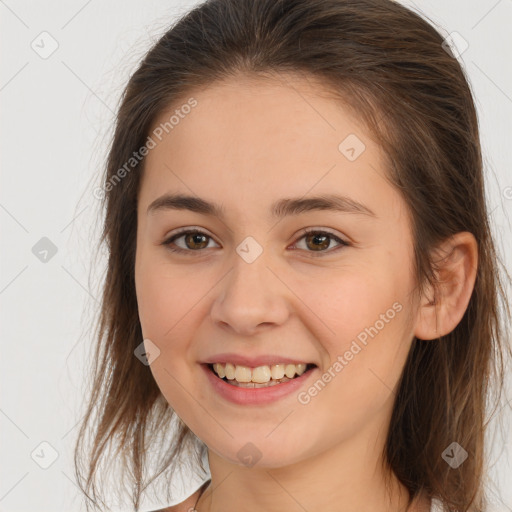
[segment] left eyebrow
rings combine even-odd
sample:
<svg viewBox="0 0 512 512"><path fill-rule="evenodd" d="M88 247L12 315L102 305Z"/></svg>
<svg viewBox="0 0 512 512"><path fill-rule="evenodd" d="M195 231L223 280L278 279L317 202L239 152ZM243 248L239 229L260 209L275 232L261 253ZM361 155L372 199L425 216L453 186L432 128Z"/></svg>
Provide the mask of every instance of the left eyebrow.
<svg viewBox="0 0 512 512"><path fill-rule="evenodd" d="M306 198L285 198L277 201L271 205L271 215L275 218L281 218L292 215L297 215L306 212L318 210L327 210L340 212L366 215L377 218L377 215L367 206L346 196L326 194L318 196ZM186 210L205 215L219 217L217 218L225 220L225 212L222 206L199 197L181 194L171 194L167 193L154 200L149 206L147 210L147 214L165 210Z"/></svg>

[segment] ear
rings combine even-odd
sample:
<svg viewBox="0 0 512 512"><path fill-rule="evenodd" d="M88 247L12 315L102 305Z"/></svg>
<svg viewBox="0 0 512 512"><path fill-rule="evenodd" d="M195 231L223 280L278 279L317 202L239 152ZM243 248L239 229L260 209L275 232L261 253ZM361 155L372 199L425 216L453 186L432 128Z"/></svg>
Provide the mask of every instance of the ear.
<svg viewBox="0 0 512 512"><path fill-rule="evenodd" d="M418 307L414 334L418 339L427 340L435 339L445 335L454 330L461 320L468 306L476 278L478 261L478 245L474 236L468 232L459 232L443 242L434 252L433 259L435 267L435 273L438 283L435 288L428 286L425 293L428 296L423 296Z"/></svg>

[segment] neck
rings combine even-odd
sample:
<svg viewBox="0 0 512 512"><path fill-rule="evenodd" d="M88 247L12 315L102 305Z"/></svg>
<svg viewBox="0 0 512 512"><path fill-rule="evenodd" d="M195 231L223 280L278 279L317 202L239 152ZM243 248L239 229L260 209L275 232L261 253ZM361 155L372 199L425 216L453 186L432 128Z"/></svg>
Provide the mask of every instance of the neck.
<svg viewBox="0 0 512 512"><path fill-rule="evenodd" d="M421 512L430 510L427 499L417 500L408 508L409 493L393 474L384 468L381 457L375 457L383 452L385 439L381 436L368 436L368 432L359 434L358 438L328 448L292 464L280 467L258 467L248 468L228 462L210 450L208 454L211 477L211 483L197 502L197 512L227 512L239 510L246 512L279 512L292 510L314 512L333 510L341 512ZM372 438L378 442L367 442Z"/></svg>

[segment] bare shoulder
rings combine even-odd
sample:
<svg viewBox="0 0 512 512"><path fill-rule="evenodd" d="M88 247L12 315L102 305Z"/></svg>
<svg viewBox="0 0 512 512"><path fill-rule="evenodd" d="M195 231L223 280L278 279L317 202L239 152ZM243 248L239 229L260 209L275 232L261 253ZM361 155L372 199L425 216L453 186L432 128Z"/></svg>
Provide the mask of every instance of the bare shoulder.
<svg viewBox="0 0 512 512"><path fill-rule="evenodd" d="M178 504L161 509L156 510L150 512L192 512L194 506L199 495L201 491L201 488L194 493L185 500Z"/></svg>

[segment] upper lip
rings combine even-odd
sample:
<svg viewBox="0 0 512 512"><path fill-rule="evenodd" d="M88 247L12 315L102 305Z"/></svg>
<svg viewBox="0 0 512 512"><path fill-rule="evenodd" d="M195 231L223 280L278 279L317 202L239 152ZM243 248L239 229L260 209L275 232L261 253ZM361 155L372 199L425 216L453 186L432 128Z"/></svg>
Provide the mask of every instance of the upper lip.
<svg viewBox="0 0 512 512"><path fill-rule="evenodd" d="M263 355L256 357L251 357L244 355L232 353L225 353L212 356L202 362L206 364L223 363L231 363L235 365L244 366L253 368L266 365L270 366L274 364L284 363L287 364L314 364L314 363L284 356L276 355Z"/></svg>

